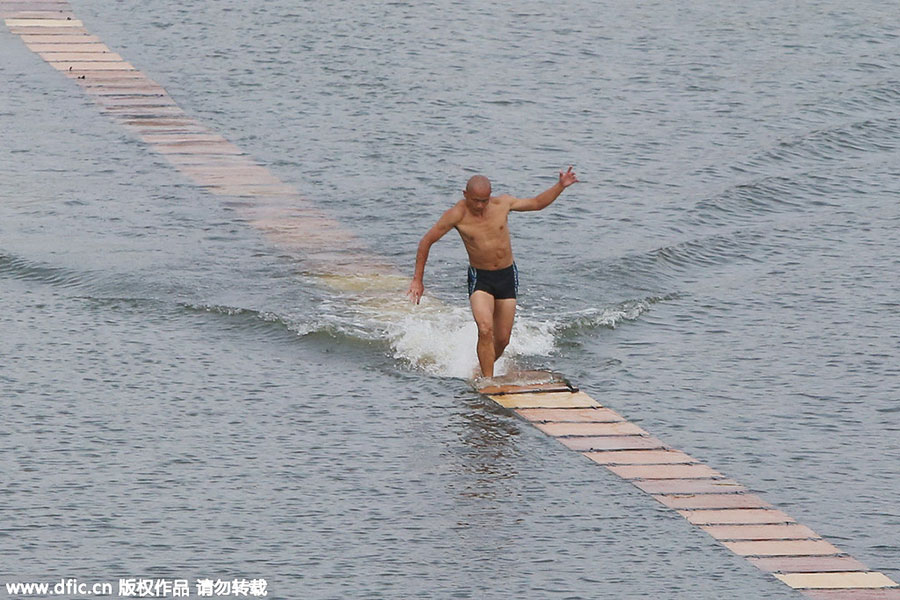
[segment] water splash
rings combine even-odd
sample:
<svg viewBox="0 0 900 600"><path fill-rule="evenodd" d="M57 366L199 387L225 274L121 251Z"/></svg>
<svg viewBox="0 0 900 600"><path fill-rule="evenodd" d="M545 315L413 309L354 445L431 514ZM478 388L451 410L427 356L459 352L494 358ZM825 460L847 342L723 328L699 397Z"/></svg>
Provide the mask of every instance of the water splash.
<svg viewBox="0 0 900 600"><path fill-rule="evenodd" d="M468 308L441 306L433 309L427 303L417 307L386 327L386 337L395 358L433 375L468 379L476 375L478 364L476 352L477 329ZM499 375L507 372L515 367L515 358L522 356L549 356L555 349L555 325L551 322L543 322L520 316L515 323L510 342L504 356L496 363L495 371Z"/></svg>
<svg viewBox="0 0 900 600"><path fill-rule="evenodd" d="M608 306L596 308L591 308L566 314L560 319L555 330L556 334L584 331L600 328L614 329L624 322L636 321L655 304L679 298L681 294L671 293L660 296L650 296L639 299L630 299Z"/></svg>
<svg viewBox="0 0 900 600"><path fill-rule="evenodd" d="M391 356L409 367L435 376L470 379L477 375L478 365L476 350L477 330L468 306L450 306L432 297L425 296L419 306L409 303L395 284L382 278L368 287L356 275L342 284L341 299L321 303L318 315L296 315L285 312L233 307L214 304L181 304L184 309L219 314L230 318L249 319L259 324L280 326L300 336L322 333L337 338L367 341L382 345ZM613 329L625 322L637 320L656 303L678 297L670 294L629 300L607 306L558 314L553 319L521 312L517 315L509 346L495 367L495 374L500 375L517 370L524 359L550 356L557 350L560 339L602 328Z"/></svg>
<svg viewBox="0 0 900 600"><path fill-rule="evenodd" d="M419 305L411 305L402 294L408 279L381 276L374 280L366 275L329 280L329 286L340 288L347 296L347 312L341 318L357 332L369 332L388 345L393 356L412 367L433 375L469 379L477 374L478 364L476 351L477 329L468 306L450 306L426 295ZM559 313L550 319L521 312L517 314L509 346L495 367L496 374L501 375L515 369L518 358L549 356L556 350L559 337L600 327L614 328L623 322L636 320L654 304L676 296L668 295L627 300L610 306L569 313Z"/></svg>

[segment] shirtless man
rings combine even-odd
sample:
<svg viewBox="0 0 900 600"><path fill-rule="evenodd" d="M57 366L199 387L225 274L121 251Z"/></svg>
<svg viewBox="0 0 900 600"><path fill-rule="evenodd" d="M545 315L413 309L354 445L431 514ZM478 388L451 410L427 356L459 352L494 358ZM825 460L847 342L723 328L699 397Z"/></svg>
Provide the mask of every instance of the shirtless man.
<svg viewBox="0 0 900 600"><path fill-rule="evenodd" d="M478 330L477 354L483 377L493 377L494 364L508 345L515 315L518 283L518 273L513 257L508 227L508 215L510 211L534 211L548 207L567 187L579 181L570 166L567 172L559 172L559 182L533 198L521 199L506 195L491 196L491 183L486 176L476 175L469 179L461 200L443 214L437 222L423 237L418 246L414 276L407 295L418 304L424 292L423 278L430 247L451 229L457 228L469 256L468 289L472 311Z"/></svg>

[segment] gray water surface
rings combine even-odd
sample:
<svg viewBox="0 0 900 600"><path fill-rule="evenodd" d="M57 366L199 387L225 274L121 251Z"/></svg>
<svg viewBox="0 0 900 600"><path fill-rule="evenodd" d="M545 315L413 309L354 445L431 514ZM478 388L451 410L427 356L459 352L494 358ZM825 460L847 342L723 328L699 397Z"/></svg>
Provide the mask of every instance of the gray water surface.
<svg viewBox="0 0 900 600"><path fill-rule="evenodd" d="M512 215L513 243L523 282L513 364L553 368L655 435L743 483L869 566L900 579L900 406L898 256L900 213L900 40L893 3L668 3L238 2L194 3L78 0L74 12L111 48L166 88L183 109L243 148L410 276L417 241L476 171L492 177L495 191L530 196L553 183L557 169L573 163L583 180L544 212ZM300 258L273 246L218 198L200 190L107 117L76 87L0 28L0 465L0 581L158 577L264 577L274 598L791 598L800 597L633 487L471 392L441 350L469 351L464 250L452 233L432 249L425 285L447 313L423 336L416 321L374 321L302 271Z"/></svg>

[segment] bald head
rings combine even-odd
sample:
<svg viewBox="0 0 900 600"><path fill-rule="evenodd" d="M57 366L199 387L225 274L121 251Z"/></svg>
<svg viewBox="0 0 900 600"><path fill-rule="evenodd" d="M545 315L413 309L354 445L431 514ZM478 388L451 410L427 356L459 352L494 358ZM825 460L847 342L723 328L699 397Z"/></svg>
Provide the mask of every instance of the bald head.
<svg viewBox="0 0 900 600"><path fill-rule="evenodd" d="M490 196L491 192L491 184L488 178L482 175L473 175L468 181L466 187L467 196L478 198L486 198Z"/></svg>

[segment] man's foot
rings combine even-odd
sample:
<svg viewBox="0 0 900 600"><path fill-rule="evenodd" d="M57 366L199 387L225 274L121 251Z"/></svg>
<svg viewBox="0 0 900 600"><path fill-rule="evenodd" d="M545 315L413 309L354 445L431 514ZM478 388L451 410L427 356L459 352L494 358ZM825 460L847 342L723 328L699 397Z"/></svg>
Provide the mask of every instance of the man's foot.
<svg viewBox="0 0 900 600"><path fill-rule="evenodd" d="M494 378L489 376L483 376L481 372L480 367L474 371L472 382L473 387L477 390L479 390L484 387L489 386L494 384Z"/></svg>

